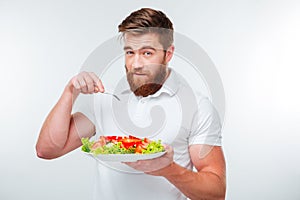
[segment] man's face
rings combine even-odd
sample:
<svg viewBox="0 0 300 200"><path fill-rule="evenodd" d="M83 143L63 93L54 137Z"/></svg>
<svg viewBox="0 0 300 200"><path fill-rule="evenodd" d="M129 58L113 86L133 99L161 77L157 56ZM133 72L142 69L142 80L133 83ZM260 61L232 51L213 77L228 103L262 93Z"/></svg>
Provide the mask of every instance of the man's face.
<svg viewBox="0 0 300 200"><path fill-rule="evenodd" d="M124 50L125 52L125 62L127 75L127 79L131 89L137 96L147 96L156 92L161 87L168 75L167 63L170 59L169 52L164 51L162 44L159 42L159 38L157 34L153 33L149 33L137 35L136 34L126 33L124 38L125 40Z"/></svg>

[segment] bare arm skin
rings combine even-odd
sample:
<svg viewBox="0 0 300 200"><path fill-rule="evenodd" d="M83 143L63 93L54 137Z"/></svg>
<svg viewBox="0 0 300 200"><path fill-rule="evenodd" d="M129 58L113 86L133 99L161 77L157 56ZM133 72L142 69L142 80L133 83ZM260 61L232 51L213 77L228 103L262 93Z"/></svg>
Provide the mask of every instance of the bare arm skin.
<svg viewBox="0 0 300 200"><path fill-rule="evenodd" d="M185 195L192 200L224 200L226 191L226 170L225 161L222 148L218 146L200 145L191 145L189 149L192 162L197 170L197 172L192 171L180 166L173 161L173 150L169 145L166 149L167 153L162 157L150 160L142 160L135 162L127 162L128 165L138 170L143 171L148 174L156 176L163 176L181 191ZM207 154L203 155L203 151L207 152Z"/></svg>
<svg viewBox="0 0 300 200"><path fill-rule="evenodd" d="M164 176L168 180L173 184L183 193L188 197L193 200L221 200L225 199L226 187L226 172L225 161L223 153L222 148L216 146L211 148L210 152L203 159L199 153L202 148L203 150L203 145L192 145L190 148L190 153L192 161L194 165L197 170L197 172L190 171L180 166L173 162L172 164L165 168L153 174Z"/></svg>
<svg viewBox="0 0 300 200"><path fill-rule="evenodd" d="M83 72L72 78L65 88L62 95L57 103L51 111L47 117L43 125L36 145L36 149L38 157L46 159L51 159L56 158L65 154L77 148L81 145L79 134L83 137L91 137L95 132L95 127L93 123L86 117L80 113L71 114L73 102L77 97L81 93L86 94L90 94L98 92L104 92L103 86L100 80L94 73Z"/></svg>

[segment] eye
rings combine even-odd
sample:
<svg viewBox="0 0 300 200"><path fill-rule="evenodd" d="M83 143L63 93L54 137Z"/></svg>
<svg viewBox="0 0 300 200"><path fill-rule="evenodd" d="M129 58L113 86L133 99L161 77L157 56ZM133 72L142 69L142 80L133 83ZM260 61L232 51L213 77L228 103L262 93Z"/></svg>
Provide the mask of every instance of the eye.
<svg viewBox="0 0 300 200"><path fill-rule="evenodd" d="M135 53L132 51L126 51L125 54L128 55L133 55Z"/></svg>
<svg viewBox="0 0 300 200"><path fill-rule="evenodd" d="M143 53L145 56L151 56L153 53L149 51L147 51Z"/></svg>

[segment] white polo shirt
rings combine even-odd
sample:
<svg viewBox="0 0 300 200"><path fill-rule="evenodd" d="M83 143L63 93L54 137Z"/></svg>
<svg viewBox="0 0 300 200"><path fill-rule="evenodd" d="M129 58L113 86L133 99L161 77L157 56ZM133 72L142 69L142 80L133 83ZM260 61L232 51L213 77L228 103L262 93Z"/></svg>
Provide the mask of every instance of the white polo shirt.
<svg viewBox="0 0 300 200"><path fill-rule="evenodd" d="M171 73L161 89L154 94L146 97L136 97L129 89L128 84L123 81L122 86L117 93L121 100L119 101L110 96L101 94L87 95L84 101L79 100L79 106L73 110L84 113L96 126L96 132L95 139L102 135L124 135L131 134L141 138L147 137L153 140L160 140L164 143L171 145L174 149L174 161L178 164L188 169L192 170L193 166L190 159L188 147L194 144L205 144L221 146L221 123L218 115L208 98L202 96L200 92L194 91L181 76L171 69ZM119 162L110 162L100 163L97 164L97 174L94 194L95 199L103 199L112 200L119 199L124 200L135 199L152 200L158 198L165 200L186 199L186 197L175 187L164 178L148 175L137 171Z"/></svg>

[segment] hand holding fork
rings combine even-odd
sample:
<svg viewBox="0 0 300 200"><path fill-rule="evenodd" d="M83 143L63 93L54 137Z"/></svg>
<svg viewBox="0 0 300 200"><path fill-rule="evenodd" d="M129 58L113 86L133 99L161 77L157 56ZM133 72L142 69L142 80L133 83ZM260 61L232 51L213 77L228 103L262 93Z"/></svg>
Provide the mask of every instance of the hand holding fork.
<svg viewBox="0 0 300 200"><path fill-rule="evenodd" d="M120 101L120 98L116 95L109 92L105 92L104 87L101 81L97 75L95 73L91 72L82 72L72 78L68 85L72 87L73 87L74 92L76 97L81 93L86 94L90 94L97 93L99 92L104 94L111 95L115 98Z"/></svg>

